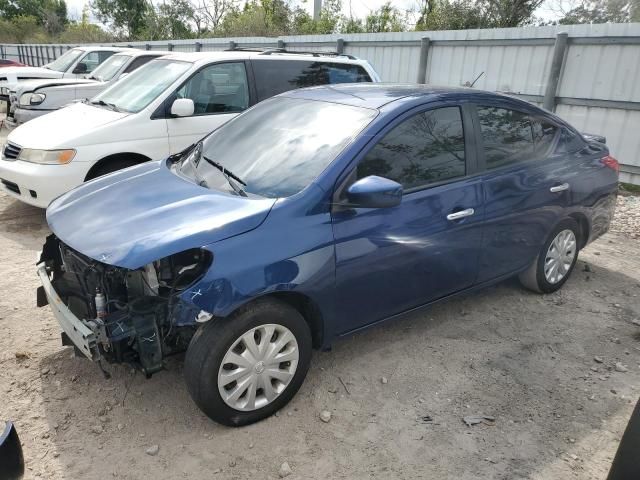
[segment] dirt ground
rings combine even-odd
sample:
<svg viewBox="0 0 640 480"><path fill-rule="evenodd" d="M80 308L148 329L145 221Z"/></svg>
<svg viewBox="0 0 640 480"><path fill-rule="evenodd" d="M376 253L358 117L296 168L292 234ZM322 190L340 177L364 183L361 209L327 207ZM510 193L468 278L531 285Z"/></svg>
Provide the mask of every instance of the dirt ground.
<svg viewBox="0 0 640 480"><path fill-rule="evenodd" d="M108 367L114 377L107 381L97 367L60 345L59 328L48 308L35 308L35 256L48 232L43 212L0 195L0 419L14 419L22 439L28 470L26 478L65 479L178 479L277 479L283 461L290 465L294 479L571 479L604 479L640 390L640 239L633 238L640 215L640 202L621 198L625 217L617 219L614 230L582 252L573 276L559 293L542 296L530 293L513 281L430 308L406 319L381 326L336 343L332 352L314 354L310 373L298 395L279 415L245 428L231 429L210 422L191 402L183 382L181 357L170 360L167 370L148 380L124 367ZM464 425L462 417L480 414L495 417L495 424ZM326 409L333 414L328 424L319 420L319 413ZM152 444L160 446L156 456L145 453Z"/></svg>

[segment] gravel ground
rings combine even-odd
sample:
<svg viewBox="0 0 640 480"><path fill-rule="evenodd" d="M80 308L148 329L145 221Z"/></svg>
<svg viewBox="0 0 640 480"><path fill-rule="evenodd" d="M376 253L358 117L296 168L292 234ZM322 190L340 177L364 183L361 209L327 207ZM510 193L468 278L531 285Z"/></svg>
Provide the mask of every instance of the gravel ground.
<svg viewBox="0 0 640 480"><path fill-rule="evenodd" d="M620 195L617 200L616 213L615 220L610 231L624 234L634 239L640 239L640 195Z"/></svg>
<svg viewBox="0 0 640 480"><path fill-rule="evenodd" d="M621 197L613 230L583 251L573 275L559 293L541 296L522 289L515 280L475 293L339 341L331 352L314 354L310 373L297 397L278 415L246 428L228 429L210 421L192 404L182 381L182 357L171 358L167 369L148 380L124 367L109 367L114 377L107 381L96 367L60 345L59 329L48 308L35 308L35 256L48 232L42 211L21 204L0 193L0 332L0 417L15 420L21 437L28 466L27 478L66 479L280 478L280 473L294 479L434 478L482 479L604 479L640 390L640 241L638 237L639 197ZM469 427L463 423L463 416L486 415L496 419ZM324 409L332 414L327 424L319 418Z"/></svg>

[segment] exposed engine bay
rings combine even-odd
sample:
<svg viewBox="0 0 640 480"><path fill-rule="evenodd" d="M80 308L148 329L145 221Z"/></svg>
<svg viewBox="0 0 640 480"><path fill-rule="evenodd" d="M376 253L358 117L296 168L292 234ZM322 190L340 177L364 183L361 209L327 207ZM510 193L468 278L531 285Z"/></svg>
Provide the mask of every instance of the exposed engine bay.
<svg viewBox="0 0 640 480"><path fill-rule="evenodd" d="M64 244L54 235L50 235L46 240L39 263L44 262L48 276L55 291L74 316L94 333L96 346L92 348L92 358L99 362L103 359L110 363L125 363L133 365L148 376L162 369L165 356L185 351L197 327L196 318L207 320L211 317L194 305L180 299L180 293L203 276L214 259L209 251L201 249L191 249L154 262L140 269L132 270L102 263L83 255ZM38 306L46 305L48 301L41 286L38 292ZM71 344L69 336L63 333L63 344Z"/></svg>

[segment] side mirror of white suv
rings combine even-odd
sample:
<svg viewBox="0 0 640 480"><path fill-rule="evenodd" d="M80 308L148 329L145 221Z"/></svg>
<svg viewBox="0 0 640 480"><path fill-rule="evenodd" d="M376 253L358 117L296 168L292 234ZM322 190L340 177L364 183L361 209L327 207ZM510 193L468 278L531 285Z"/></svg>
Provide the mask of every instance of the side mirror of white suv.
<svg viewBox="0 0 640 480"><path fill-rule="evenodd" d="M171 107L171 115L177 117L184 117L193 116L195 108L193 100L186 98L176 99L173 103Z"/></svg>

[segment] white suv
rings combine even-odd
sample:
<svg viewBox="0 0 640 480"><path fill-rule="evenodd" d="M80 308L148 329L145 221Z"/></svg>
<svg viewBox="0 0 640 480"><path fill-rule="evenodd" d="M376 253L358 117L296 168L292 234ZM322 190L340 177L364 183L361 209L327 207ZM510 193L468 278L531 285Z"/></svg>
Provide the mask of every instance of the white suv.
<svg viewBox="0 0 640 480"><path fill-rule="evenodd" d="M5 123L9 128L13 128L28 121L63 107L75 101L91 98L107 88L111 84L152 60L171 52L166 52L131 49L124 52L116 53L107 59L88 75L86 79L48 79L28 80L20 83L11 94L10 108Z"/></svg>
<svg viewBox="0 0 640 480"><path fill-rule="evenodd" d="M161 159L181 151L255 103L290 89L324 84L380 81L376 72L367 61L347 56L319 52L307 53L278 50L257 51L235 50L223 52L174 54L153 60L108 88L90 101L71 105L23 124L11 132L3 149L0 164L0 188L21 201L44 208L56 197L93 178L146 161Z"/></svg>

